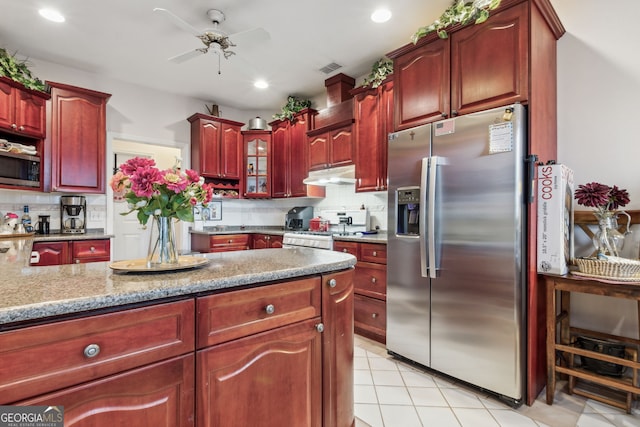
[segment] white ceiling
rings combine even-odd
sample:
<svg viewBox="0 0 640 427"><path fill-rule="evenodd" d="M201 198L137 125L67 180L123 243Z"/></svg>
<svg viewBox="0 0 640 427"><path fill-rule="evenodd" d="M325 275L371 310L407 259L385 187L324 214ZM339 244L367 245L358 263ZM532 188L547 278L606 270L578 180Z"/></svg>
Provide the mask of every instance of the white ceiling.
<svg viewBox="0 0 640 427"><path fill-rule="evenodd" d="M421 26L430 24L451 4L452 0L271 0L82 0L0 0L0 7L3 17L0 27L0 46L21 57L32 57L120 80L240 109L279 110L290 94L310 98L324 93L324 79L341 72L356 78L367 74L375 61L385 54L410 42L411 35ZM234 49L237 55L221 60L221 74L218 76L218 58L212 51L181 64L166 61L169 57L204 46L197 38L175 25L167 16L152 10L157 7L168 9L197 29L212 28L206 12L213 8L222 10L227 18L220 28L231 34L259 27L269 32L270 39L240 44ZM57 9L66 16L66 23L58 24L44 20L38 14L38 9L45 6ZM392 19L385 24L375 24L368 17L377 6L387 6L393 13ZM330 74L324 74L318 70L331 62L339 63L344 67ZM270 89L258 90L252 86L255 78L262 78L270 84Z"/></svg>

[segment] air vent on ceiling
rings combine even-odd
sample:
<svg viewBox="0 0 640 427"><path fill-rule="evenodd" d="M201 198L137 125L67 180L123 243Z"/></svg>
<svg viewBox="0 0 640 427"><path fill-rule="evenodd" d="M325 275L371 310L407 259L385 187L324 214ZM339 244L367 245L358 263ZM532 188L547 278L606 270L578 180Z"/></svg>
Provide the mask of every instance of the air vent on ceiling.
<svg viewBox="0 0 640 427"><path fill-rule="evenodd" d="M342 66L334 62L331 62L318 70L326 74L329 74L334 71L340 68L342 68Z"/></svg>

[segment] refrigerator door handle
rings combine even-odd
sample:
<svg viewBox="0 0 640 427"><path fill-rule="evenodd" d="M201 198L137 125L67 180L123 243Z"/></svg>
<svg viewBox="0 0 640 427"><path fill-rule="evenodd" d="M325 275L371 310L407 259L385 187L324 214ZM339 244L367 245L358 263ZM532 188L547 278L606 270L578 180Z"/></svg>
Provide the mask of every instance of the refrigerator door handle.
<svg viewBox="0 0 640 427"><path fill-rule="evenodd" d="M427 182L429 166L429 158L423 158L421 166L420 204L419 215L419 227L421 275L423 277L429 277L428 273L427 256L427 238L428 230L426 222L427 218L426 208L427 206Z"/></svg>
<svg viewBox="0 0 640 427"><path fill-rule="evenodd" d="M427 159L428 165L428 182L427 209L427 219L428 253L428 277L433 278L437 278L436 249L435 224L436 181L438 160L439 156L433 156Z"/></svg>

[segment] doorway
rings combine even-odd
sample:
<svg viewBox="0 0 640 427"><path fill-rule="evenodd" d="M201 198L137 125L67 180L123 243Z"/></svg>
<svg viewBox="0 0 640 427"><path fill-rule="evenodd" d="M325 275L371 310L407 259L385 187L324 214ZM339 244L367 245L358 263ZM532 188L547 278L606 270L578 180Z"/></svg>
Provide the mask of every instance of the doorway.
<svg viewBox="0 0 640 427"><path fill-rule="evenodd" d="M113 236L111 256L112 261L146 258L149 243L150 223L146 228L138 222L136 213L126 214L129 210L126 201L114 199L110 186L107 190L108 217L111 223L109 227ZM176 163L176 159L182 159L185 149L177 146L172 146L136 141L131 138L119 137L112 137L111 141L110 172L115 173L119 165L134 157L144 157L153 159L159 169L171 168ZM180 227L176 227L176 238L179 250L185 248L184 230Z"/></svg>

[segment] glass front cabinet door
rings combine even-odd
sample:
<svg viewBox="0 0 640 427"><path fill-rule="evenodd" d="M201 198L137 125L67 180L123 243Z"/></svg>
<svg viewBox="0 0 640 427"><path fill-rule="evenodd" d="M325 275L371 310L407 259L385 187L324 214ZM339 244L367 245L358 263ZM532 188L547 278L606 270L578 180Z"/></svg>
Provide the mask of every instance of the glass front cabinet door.
<svg viewBox="0 0 640 427"><path fill-rule="evenodd" d="M271 167L271 161L270 157L271 149L271 131L250 131L243 131L245 165L243 198L267 198L271 197L271 183L270 179Z"/></svg>

